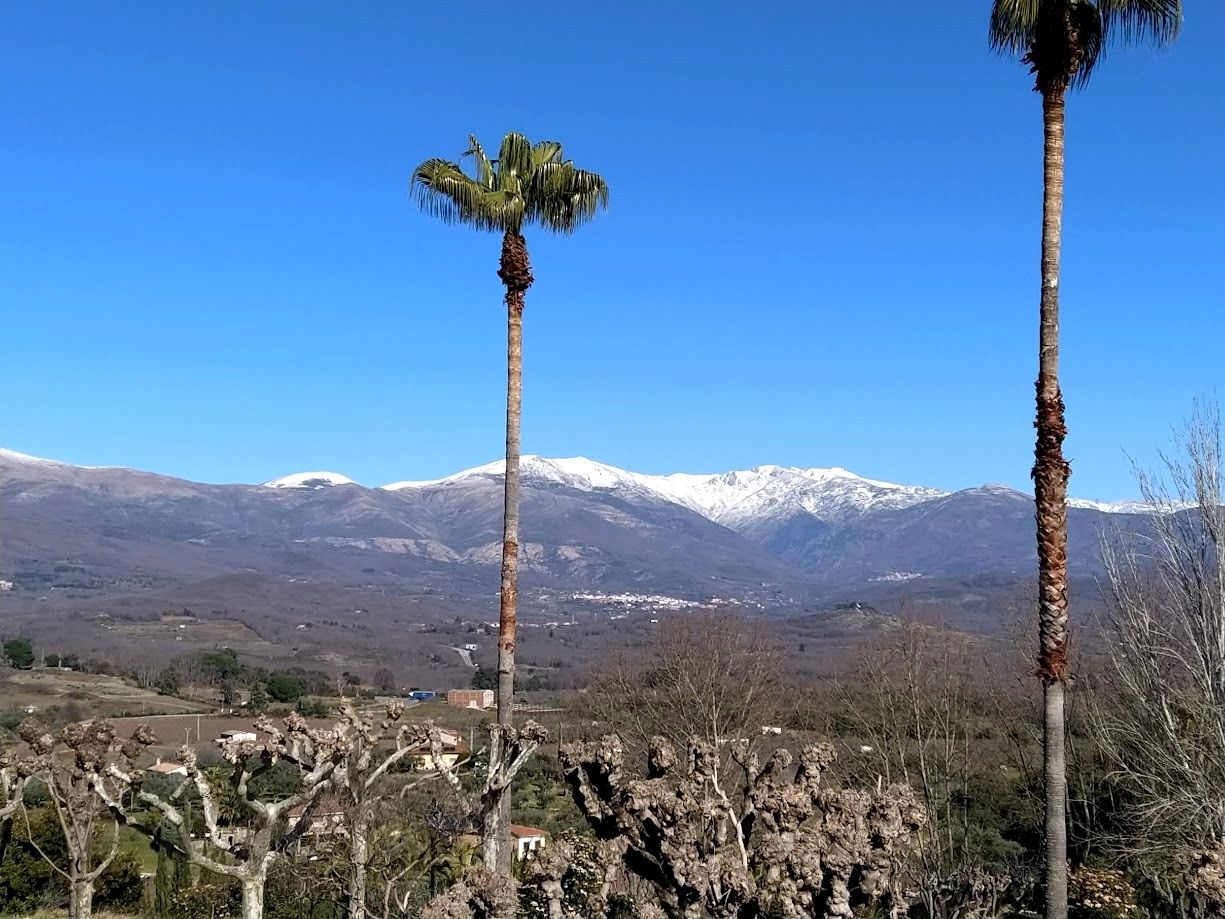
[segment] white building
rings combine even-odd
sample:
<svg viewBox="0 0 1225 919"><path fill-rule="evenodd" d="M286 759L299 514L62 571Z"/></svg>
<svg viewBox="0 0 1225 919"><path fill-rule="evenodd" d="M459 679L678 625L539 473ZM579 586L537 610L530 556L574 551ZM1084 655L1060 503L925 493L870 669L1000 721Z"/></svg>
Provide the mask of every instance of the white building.
<svg viewBox="0 0 1225 919"><path fill-rule="evenodd" d="M250 731L240 730L228 730L222 732L214 739L214 743L219 746L229 743L234 743L255 742L258 738L256 733Z"/></svg>
<svg viewBox="0 0 1225 919"><path fill-rule="evenodd" d="M186 777L188 773L185 765L181 763L173 761L163 762L159 757L154 765L149 767L145 771L147 774Z"/></svg>
<svg viewBox="0 0 1225 919"><path fill-rule="evenodd" d="M543 830L530 826L511 824L510 830L515 846L514 857L520 861L530 858L546 845L547 837Z"/></svg>

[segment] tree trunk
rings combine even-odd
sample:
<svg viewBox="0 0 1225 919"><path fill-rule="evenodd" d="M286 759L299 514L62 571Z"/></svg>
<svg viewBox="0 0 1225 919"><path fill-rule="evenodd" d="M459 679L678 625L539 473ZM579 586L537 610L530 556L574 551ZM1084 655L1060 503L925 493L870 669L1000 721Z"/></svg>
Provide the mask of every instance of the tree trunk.
<svg viewBox="0 0 1225 919"><path fill-rule="evenodd" d="M266 881L266 872L260 872L258 878L246 878L242 881L241 902L242 919L262 919L264 910L265 885Z"/></svg>
<svg viewBox="0 0 1225 919"><path fill-rule="evenodd" d="M495 806L482 812L482 846L481 859L483 864L491 870L501 870L492 866L500 866L504 856L510 861L511 850L509 810L509 795L503 795ZM506 813L500 806L506 804Z"/></svg>
<svg viewBox="0 0 1225 919"><path fill-rule="evenodd" d="M69 915L70 919L89 919L92 914L92 904L94 892L94 884L93 880L76 879L71 884L71 894Z"/></svg>
<svg viewBox="0 0 1225 919"><path fill-rule="evenodd" d="M525 239L518 231L507 231L503 238L499 275L506 288L505 300L508 317L507 358L507 389L503 542L500 589L497 713L499 727L510 727L513 723L513 701L517 613L520 428L522 391L522 319L526 292L533 282ZM483 849L494 861L485 860L487 868L505 876L511 874L510 829L510 786L502 792L486 832Z"/></svg>
<svg viewBox="0 0 1225 919"><path fill-rule="evenodd" d="M1064 89L1052 89L1043 93L1044 139L1044 187L1041 274L1039 377L1036 384L1037 430L1034 470L1037 542L1039 566L1039 674L1044 686L1045 875L1046 919L1067 919L1066 773L1064 724L1067 665L1067 484L1070 472L1062 447L1066 432L1064 405L1059 384L1059 283L1064 170Z"/></svg>
<svg viewBox="0 0 1225 919"><path fill-rule="evenodd" d="M368 832L369 828L364 814L360 814L354 821L350 837L350 852L351 870L348 893L348 919L367 919L366 899L367 893L367 877L369 857Z"/></svg>

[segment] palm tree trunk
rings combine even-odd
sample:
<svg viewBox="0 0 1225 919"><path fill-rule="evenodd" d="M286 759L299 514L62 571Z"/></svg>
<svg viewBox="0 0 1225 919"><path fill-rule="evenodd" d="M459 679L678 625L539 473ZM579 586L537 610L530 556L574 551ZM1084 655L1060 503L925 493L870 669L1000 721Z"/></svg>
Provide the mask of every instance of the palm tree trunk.
<svg viewBox="0 0 1225 919"><path fill-rule="evenodd" d="M1066 435L1064 405L1059 383L1059 285L1062 209L1063 205L1065 93L1061 87L1043 92L1044 140L1044 189L1041 274L1039 377L1036 384L1037 430L1034 470L1037 542L1039 566L1039 674L1044 686L1045 865L1046 919L1066 919L1068 913L1065 730L1065 696L1067 668L1067 483L1071 471L1061 449Z"/></svg>
<svg viewBox="0 0 1225 919"><path fill-rule="evenodd" d="M507 355L507 388L503 539L500 590L498 665L497 718L499 728L510 728L513 724L513 700L515 661L519 541L520 430L522 393L522 319L526 292L533 282L525 239L520 232L511 230L504 233L499 274L505 286L508 322ZM494 853L495 864L485 866L505 876L511 875L510 807L511 794L509 786L502 791L487 832L485 851Z"/></svg>

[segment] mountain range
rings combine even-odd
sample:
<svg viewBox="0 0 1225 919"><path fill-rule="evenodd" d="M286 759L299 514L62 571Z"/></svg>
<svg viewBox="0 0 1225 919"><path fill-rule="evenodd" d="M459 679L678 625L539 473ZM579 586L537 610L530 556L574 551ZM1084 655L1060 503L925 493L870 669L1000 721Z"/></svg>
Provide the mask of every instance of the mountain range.
<svg viewBox="0 0 1225 919"><path fill-rule="evenodd" d="M664 595L690 601L723 600L767 610L903 597L947 607L951 616L981 617L1005 594L1033 577L1033 498L1007 487L990 485L953 492L866 479L844 469L768 466L717 474L644 475L585 459L522 457L523 587L554 604L577 593ZM269 581L370 587L394 594L469 604L494 592L500 547L502 462L478 466L435 481L401 481L370 489L337 472L296 473L260 485L204 484L123 468L74 466L0 449L0 579L14 583L5 605L59 591L90 599L139 590L164 591L238 573L254 573ZM1069 511L1072 575L1089 581L1100 573L1098 547L1105 532L1142 532L1146 519L1143 505L1073 501Z"/></svg>

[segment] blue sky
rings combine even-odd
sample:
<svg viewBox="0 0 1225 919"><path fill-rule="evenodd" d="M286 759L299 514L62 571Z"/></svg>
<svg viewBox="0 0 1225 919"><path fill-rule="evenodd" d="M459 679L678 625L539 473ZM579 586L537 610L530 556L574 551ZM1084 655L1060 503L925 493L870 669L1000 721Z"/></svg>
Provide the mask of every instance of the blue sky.
<svg viewBox="0 0 1225 919"><path fill-rule="evenodd" d="M511 15L505 5L386 3L20 4L9 7L0 47L0 309L7 397L0 401L0 446L74 462L129 465L207 481L256 481L303 469L335 469L368 484L440 475L498 457L502 444L504 329L495 237L440 224L417 211L405 194L411 167L429 155L458 156L470 132L492 147L507 129L560 140L578 164L604 173L612 189L611 211L570 239L529 236L537 277L526 314L525 452L586 456L645 472L726 470L766 463L843 466L872 477L952 488L992 481L1027 487L1032 441L1040 187L1040 105L1023 68L986 50L987 2L842 4L622 3L610 8L538 1ZM1221 395L1225 317L1225 138L1222 4L1190 0L1184 34L1171 50L1117 49L1069 110L1063 337L1074 493L1109 500L1134 494L1126 451L1147 459L1199 396Z"/></svg>

